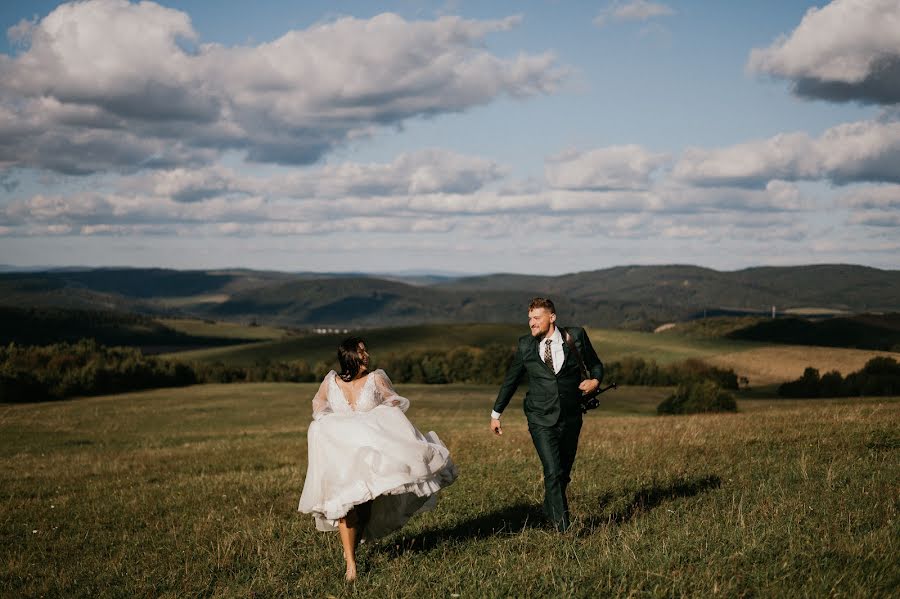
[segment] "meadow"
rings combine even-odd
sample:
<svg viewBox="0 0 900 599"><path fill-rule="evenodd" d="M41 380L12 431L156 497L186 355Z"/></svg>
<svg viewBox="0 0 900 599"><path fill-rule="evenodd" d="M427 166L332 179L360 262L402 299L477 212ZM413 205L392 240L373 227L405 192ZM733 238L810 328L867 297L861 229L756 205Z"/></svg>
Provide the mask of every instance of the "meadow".
<svg viewBox="0 0 900 599"><path fill-rule="evenodd" d="M899 588L900 398L787 401L739 398L738 414L659 417L653 411L668 389L631 387L605 394L603 408L587 415L570 493L575 525L563 536L544 527L539 511L542 494L540 468L526 428L520 399L513 399L499 439L486 430L495 387L401 385L400 392L414 400L408 416L422 430L436 430L450 448L461 475L444 493L436 510L414 518L402 531L360 549L361 577L354 585L345 584L338 535L316 532L311 517L295 512L305 472L306 432L315 384L245 384L200 386L42 404L0 406L0 593L7 597L361 597L656 596L889 597Z"/></svg>
<svg viewBox="0 0 900 599"><path fill-rule="evenodd" d="M588 328L589 334L597 350L607 362L629 357L653 358L662 365L691 358L704 358L715 355L745 351L770 346L769 344L720 338L702 338L679 335L664 335L635 331ZM402 352L453 348L467 345L476 347L491 344L515 345L517 339L528 332L526 324L473 324L427 325L362 330L352 333L364 337L374 351ZM329 361L334 359L334 349L348 334L307 334L233 346L172 353L168 357L188 361L195 360L203 362L219 361L232 365L251 365L256 361L304 359L311 364L321 360ZM222 324L199 329L189 321L172 320L164 323L180 331L193 334L214 334ZM237 325L230 325L243 336L249 336L254 329Z"/></svg>
<svg viewBox="0 0 900 599"><path fill-rule="evenodd" d="M463 346L481 346L496 343L513 346L520 335L527 333L527 327L521 325L503 324L477 324L427 325L360 330L349 333L364 337L373 351L389 351L399 353L427 349L447 349ZM308 334L229 347L214 348L172 353L163 356L183 361L214 362L218 361L228 365L249 366L258 362L304 360L311 365L319 361L335 362L335 348L350 334L346 333Z"/></svg>
<svg viewBox="0 0 900 599"><path fill-rule="evenodd" d="M664 334L588 327L588 332L594 346L603 361L609 363L629 358L641 358L665 365L692 359L699 359L747 378L751 387L766 386L769 393L776 383L799 378L808 365L824 373L834 369L846 375L863 367L866 362L875 356L889 356L900 361L900 353L835 347L817 347L738 340L720 336L701 336L668 332ZM445 350L463 346L482 347L489 344L514 346L519 336L528 333L524 324L451 324L372 329L354 332L366 339L376 361L379 353L399 353L428 350ZM227 365L248 366L269 361L304 360L310 367L321 361L330 364L335 361L334 348L348 335L338 334L276 336L278 329L272 329L273 340L172 353L163 356L180 361L206 363L221 362ZM255 328L220 323L201 327L189 321L166 321L166 324L182 332L210 336L222 331L223 338L250 337Z"/></svg>
<svg viewBox="0 0 900 599"><path fill-rule="evenodd" d="M202 337L213 337L225 340L229 339L262 340L274 340L283 338L290 333L285 329L263 325L255 326L225 321L216 321L185 318L159 318L158 321L174 330L191 336Z"/></svg>

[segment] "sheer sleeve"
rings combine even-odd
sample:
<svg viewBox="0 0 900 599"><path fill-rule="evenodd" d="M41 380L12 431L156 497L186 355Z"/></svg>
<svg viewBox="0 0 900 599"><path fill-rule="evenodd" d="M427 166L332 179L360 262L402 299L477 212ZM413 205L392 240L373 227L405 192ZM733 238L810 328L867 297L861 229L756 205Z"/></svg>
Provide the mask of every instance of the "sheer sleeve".
<svg viewBox="0 0 900 599"><path fill-rule="evenodd" d="M400 408L404 412L406 412L410 404L409 400L397 394L392 385L391 381L383 370L379 369L373 373L379 402Z"/></svg>
<svg viewBox="0 0 900 599"><path fill-rule="evenodd" d="M313 399L312 403L313 413L313 420L317 420L333 412L328 400L328 387L331 382L331 378L334 374L334 371L330 371L325 377Z"/></svg>

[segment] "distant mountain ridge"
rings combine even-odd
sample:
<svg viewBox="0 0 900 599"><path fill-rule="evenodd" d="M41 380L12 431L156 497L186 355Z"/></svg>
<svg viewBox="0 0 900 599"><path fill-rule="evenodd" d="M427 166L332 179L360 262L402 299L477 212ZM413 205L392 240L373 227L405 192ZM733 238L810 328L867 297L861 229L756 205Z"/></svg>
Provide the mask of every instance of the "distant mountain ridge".
<svg viewBox="0 0 900 599"><path fill-rule="evenodd" d="M662 323L689 319L706 311L761 313L799 309L854 313L900 311L900 271L849 265L820 265L781 267L758 267L728 272L687 265L627 266L553 276L502 274L452 278L445 275L374 276L342 273L291 273L242 269L182 271L156 268L91 269L0 274L0 305L114 310L260 322L284 326L331 326L378 327L443 322L522 322L528 300L537 294L555 299L561 323L649 330Z"/></svg>

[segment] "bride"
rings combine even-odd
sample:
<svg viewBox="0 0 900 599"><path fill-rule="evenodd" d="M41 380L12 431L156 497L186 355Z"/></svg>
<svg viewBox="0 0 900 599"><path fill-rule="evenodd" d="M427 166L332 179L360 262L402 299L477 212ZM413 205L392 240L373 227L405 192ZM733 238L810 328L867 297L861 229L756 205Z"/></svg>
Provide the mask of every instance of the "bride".
<svg viewBox="0 0 900 599"><path fill-rule="evenodd" d="M436 502L436 493L454 481L457 474L448 450L433 431L423 436L404 415L410 401L398 395L383 370L368 371L369 355L363 340L353 337L344 341L337 351L341 372L329 371L313 400L313 418L308 431L308 467L298 511L313 514L318 531L339 530L346 563L346 580L355 580L356 574L355 548L362 538L375 539L398 529L414 514L432 508Z"/></svg>

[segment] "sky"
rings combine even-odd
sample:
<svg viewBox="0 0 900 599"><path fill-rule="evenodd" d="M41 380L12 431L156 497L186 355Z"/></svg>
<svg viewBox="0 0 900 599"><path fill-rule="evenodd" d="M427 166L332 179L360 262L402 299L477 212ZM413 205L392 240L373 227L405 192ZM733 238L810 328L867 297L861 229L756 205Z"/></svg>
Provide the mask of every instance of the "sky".
<svg viewBox="0 0 900 599"><path fill-rule="evenodd" d="M561 274L634 264L694 264L726 271L761 265L845 263L900 269L900 0L615 1L379 2L256 0L139 2L92 0L71 3L4 0L0 20L7 37L0 42L0 266L148 266L193 269L241 267L283 271Z"/></svg>

